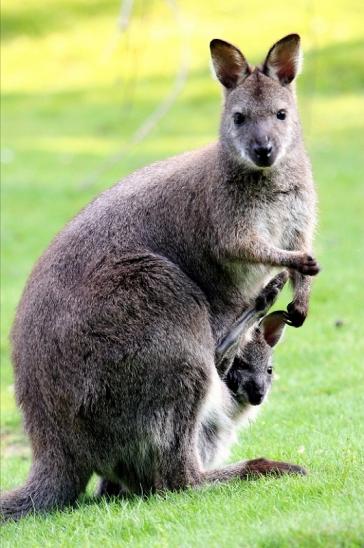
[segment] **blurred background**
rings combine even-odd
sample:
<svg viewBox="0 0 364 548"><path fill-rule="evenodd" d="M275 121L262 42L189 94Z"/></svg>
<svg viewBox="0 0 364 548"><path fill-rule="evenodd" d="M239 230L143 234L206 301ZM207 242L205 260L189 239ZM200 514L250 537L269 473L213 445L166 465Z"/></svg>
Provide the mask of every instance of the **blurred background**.
<svg viewBox="0 0 364 548"><path fill-rule="evenodd" d="M320 210L316 254L324 269L316 281L310 318L304 328L287 336L287 342L279 349L281 364L296 371L294 377L285 379L287 391L312 384L318 409L327 406L328 417L345 400L347 408L328 429L346 429L359 410L353 392L363 379L362 358L363 353L364 253L363 115L364 60L363 37L364 5L363 0L284 0L247 2L238 0L50 0L7 0L2 13L3 68L2 73L2 130L1 153L2 187L2 402L3 448L8 470L5 483L13 484L13 478L23 477L28 467L29 452L21 430L20 416L15 406L9 354L8 334L17 302L31 267L54 235L91 198L139 166L205 144L217 137L221 101L219 85L211 76L208 44L215 36L237 44L252 64L260 62L274 42L292 31L301 34L305 58L303 74L298 81L298 95L306 142L311 156L320 199ZM333 392L338 399L326 399Z"/></svg>

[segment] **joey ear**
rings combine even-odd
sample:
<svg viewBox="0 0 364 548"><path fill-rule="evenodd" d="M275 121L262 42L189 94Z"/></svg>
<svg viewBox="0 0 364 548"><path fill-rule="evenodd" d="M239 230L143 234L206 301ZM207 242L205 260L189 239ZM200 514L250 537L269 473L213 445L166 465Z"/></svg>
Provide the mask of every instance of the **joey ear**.
<svg viewBox="0 0 364 548"><path fill-rule="evenodd" d="M210 43L210 50L215 73L217 77L223 86L228 89L233 89L245 79L251 72L249 65L240 50L231 44L219 39L213 39Z"/></svg>
<svg viewBox="0 0 364 548"><path fill-rule="evenodd" d="M302 57L300 45L300 38L298 34L290 34L277 42L270 49L263 65L263 73L272 78L279 81L283 85L289 85L300 71L302 61Z"/></svg>
<svg viewBox="0 0 364 548"><path fill-rule="evenodd" d="M265 341L267 342L269 346L274 347L280 340L283 334L285 327L285 312L281 311L276 311L267 315L261 320L260 325L260 329L262 330Z"/></svg>

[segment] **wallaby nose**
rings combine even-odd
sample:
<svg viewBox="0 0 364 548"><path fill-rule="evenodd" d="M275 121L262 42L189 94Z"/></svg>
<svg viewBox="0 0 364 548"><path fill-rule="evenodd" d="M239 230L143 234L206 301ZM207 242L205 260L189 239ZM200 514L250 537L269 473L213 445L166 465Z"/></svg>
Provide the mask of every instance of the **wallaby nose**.
<svg viewBox="0 0 364 548"><path fill-rule="evenodd" d="M246 388L248 393L249 401L250 405L259 405L263 401L265 394L264 386L259 383L252 381L251 381L247 384Z"/></svg>
<svg viewBox="0 0 364 548"><path fill-rule="evenodd" d="M251 395L250 402L253 405L260 405L262 402L264 398L264 392L257 392L253 395Z"/></svg>
<svg viewBox="0 0 364 548"><path fill-rule="evenodd" d="M260 167L267 167L273 164L274 160L273 146L269 138L267 137L261 140L256 139L252 144L252 158L256 164Z"/></svg>
<svg viewBox="0 0 364 548"><path fill-rule="evenodd" d="M254 154L255 154L257 158L262 160L266 159L270 157L272 152L272 145L269 143L265 145L258 144L254 144L253 147Z"/></svg>

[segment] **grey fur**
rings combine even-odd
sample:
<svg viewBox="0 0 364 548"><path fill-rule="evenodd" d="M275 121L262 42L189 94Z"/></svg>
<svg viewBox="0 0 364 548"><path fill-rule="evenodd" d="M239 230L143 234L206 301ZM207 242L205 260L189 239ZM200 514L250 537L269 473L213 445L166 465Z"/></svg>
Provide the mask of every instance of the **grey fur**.
<svg viewBox="0 0 364 548"><path fill-rule="evenodd" d="M275 66L274 78L264 74L269 58L261 69L247 69L233 45L227 48L236 60L232 63L220 41L212 41L213 59L229 75L218 143L139 169L85 207L57 236L35 266L19 304L12 332L16 395L32 446L33 460L29 478L24 486L2 495L0 507L4 518L16 519L32 511L43 511L73 503L84 489L93 471L104 477L104 485L124 484L131 492L142 493L162 489L176 489L256 474L302 472L298 466L259 459L216 470L205 470L198 451L198 436L200 421L222 383L215 366L215 346L257 295L276 267L289 267L296 291L286 320L298 326L307 314L310 275L318 273L318 266L310 255L315 213L315 196L309 162L304 149L292 86L275 79L281 58L287 63L284 38L272 58ZM254 144L249 139L265 141L267 135L274 145L274 163L262 169L248 156ZM247 122L245 128L233 125L235 109L243 109ZM287 109L287 121L276 120L276 110ZM287 37L287 46L292 51L292 39Z"/></svg>

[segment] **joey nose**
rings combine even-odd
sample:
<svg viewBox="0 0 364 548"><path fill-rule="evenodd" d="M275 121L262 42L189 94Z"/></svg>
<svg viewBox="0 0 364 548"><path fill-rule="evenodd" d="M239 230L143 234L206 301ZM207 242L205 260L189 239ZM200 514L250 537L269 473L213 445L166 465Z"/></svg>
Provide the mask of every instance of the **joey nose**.
<svg viewBox="0 0 364 548"><path fill-rule="evenodd" d="M261 404L264 398L265 394L264 386L260 383L257 382L253 380L252 380L246 384L246 390L248 395L249 403L252 405L257 405Z"/></svg>
<svg viewBox="0 0 364 548"><path fill-rule="evenodd" d="M251 405L260 405L262 402L264 398L264 392L257 392L253 394L251 394L250 401Z"/></svg>

